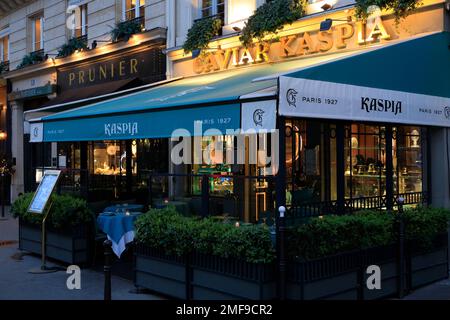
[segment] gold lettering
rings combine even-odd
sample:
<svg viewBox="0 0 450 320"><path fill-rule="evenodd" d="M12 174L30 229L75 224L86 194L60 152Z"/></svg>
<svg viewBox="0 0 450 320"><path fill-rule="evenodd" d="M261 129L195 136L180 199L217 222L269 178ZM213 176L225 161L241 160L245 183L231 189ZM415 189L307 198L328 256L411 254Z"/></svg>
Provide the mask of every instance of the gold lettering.
<svg viewBox="0 0 450 320"><path fill-rule="evenodd" d="M79 71L78 78L79 76L79 84L84 83L84 71Z"/></svg>
<svg viewBox="0 0 450 320"><path fill-rule="evenodd" d="M221 50L223 49L218 50L218 55L220 58L220 69L223 70L227 69L231 58L232 53L232 49L229 48L225 50Z"/></svg>
<svg viewBox="0 0 450 320"><path fill-rule="evenodd" d="M347 44L346 45L345 40L350 38L352 37L354 33L354 29L353 25L349 24L343 24L336 27L337 31L337 35L336 48L340 49L345 48L346 48Z"/></svg>
<svg viewBox="0 0 450 320"><path fill-rule="evenodd" d="M316 51L320 51L325 52L333 48L333 40L332 33L328 31L322 31L324 32L320 32L317 34L317 38L319 42L316 47Z"/></svg>
<svg viewBox="0 0 450 320"><path fill-rule="evenodd" d="M95 70L93 69L89 69L89 80L90 82L94 82L95 80Z"/></svg>
<svg viewBox="0 0 450 320"><path fill-rule="evenodd" d="M120 61L119 66L119 74L120 76L124 76L125 74L125 61Z"/></svg>
<svg viewBox="0 0 450 320"><path fill-rule="evenodd" d="M238 64L241 65L243 65L249 63L254 63L254 60L248 48L244 48L244 50L242 54Z"/></svg>
<svg viewBox="0 0 450 320"><path fill-rule="evenodd" d="M69 74L69 86L71 86L73 81L75 80L75 72L74 74L73 72Z"/></svg>
<svg viewBox="0 0 450 320"><path fill-rule="evenodd" d="M111 78L114 78L114 65L115 64L111 63L111 73L110 71L111 75Z"/></svg>
<svg viewBox="0 0 450 320"><path fill-rule="evenodd" d="M257 44L256 48L255 61L256 62L270 61L270 59L268 55L270 49L270 45L268 43L264 42L264 43Z"/></svg>
<svg viewBox="0 0 450 320"><path fill-rule="evenodd" d="M233 59L232 60L232 64L233 66L237 66L238 64L237 60L239 55L239 50L240 48L238 47L234 47L236 48L232 48L232 55Z"/></svg>
<svg viewBox="0 0 450 320"><path fill-rule="evenodd" d="M138 60L136 59L131 59L130 62L130 74L138 73L137 68Z"/></svg>
<svg viewBox="0 0 450 320"><path fill-rule="evenodd" d="M200 74L203 72L204 72L204 63L201 58L198 58L193 61L193 68L195 73Z"/></svg>
<svg viewBox="0 0 450 320"><path fill-rule="evenodd" d="M302 37L299 38L299 42L297 48L297 53L301 55L305 54L306 53L313 53L317 52L316 48L312 39L308 32L305 32Z"/></svg>
<svg viewBox="0 0 450 320"><path fill-rule="evenodd" d="M103 66L103 65L99 67L100 75L100 80L108 78L107 77L107 73L106 66Z"/></svg>
<svg viewBox="0 0 450 320"><path fill-rule="evenodd" d="M205 59L206 64L205 71L208 72L212 71L216 71L220 69L218 65L214 55L212 54L208 54Z"/></svg>
<svg viewBox="0 0 450 320"><path fill-rule="evenodd" d="M366 39L367 42L373 42L375 39L386 40L390 39L390 35L389 35L384 27L384 26L380 17L376 17L374 23L372 30Z"/></svg>
<svg viewBox="0 0 450 320"><path fill-rule="evenodd" d="M295 36L284 37L280 39L281 50L284 52L285 56L288 56L295 55L295 50L292 48L290 46L297 36L293 35Z"/></svg>

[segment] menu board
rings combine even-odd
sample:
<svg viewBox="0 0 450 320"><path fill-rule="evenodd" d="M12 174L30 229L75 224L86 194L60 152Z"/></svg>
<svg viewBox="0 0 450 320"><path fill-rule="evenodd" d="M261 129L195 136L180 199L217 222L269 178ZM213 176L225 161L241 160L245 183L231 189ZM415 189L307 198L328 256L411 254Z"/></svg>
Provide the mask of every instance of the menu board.
<svg viewBox="0 0 450 320"><path fill-rule="evenodd" d="M28 209L28 212L43 214L46 206L51 195L58 180L61 170L46 170L44 175L37 189L30 205Z"/></svg>

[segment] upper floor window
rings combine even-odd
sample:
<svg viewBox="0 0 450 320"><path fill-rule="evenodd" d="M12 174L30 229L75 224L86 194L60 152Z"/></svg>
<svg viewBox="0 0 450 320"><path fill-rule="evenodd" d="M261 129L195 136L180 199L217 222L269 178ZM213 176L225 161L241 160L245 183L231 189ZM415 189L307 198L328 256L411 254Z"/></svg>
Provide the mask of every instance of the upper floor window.
<svg viewBox="0 0 450 320"><path fill-rule="evenodd" d="M123 14L122 20L130 20L141 17L145 17L145 0L122 0Z"/></svg>
<svg viewBox="0 0 450 320"><path fill-rule="evenodd" d="M1 48L0 55L0 61L3 62L8 61L9 59L9 36L7 35L0 39L0 50Z"/></svg>
<svg viewBox="0 0 450 320"><path fill-rule="evenodd" d="M32 52L42 50L44 47L44 38L43 34L44 24L44 19L42 15L40 15L31 18L31 37L32 35L31 50Z"/></svg>
<svg viewBox="0 0 450 320"><path fill-rule="evenodd" d="M73 14L73 27L71 36L74 37L78 38L79 37L86 36L88 32L88 23L87 4L82 4L84 5L77 6L73 6L69 9L71 9L71 14Z"/></svg>
<svg viewBox="0 0 450 320"><path fill-rule="evenodd" d="M218 16L224 21L225 4L225 0L201 0L201 18L203 18L217 15Z"/></svg>

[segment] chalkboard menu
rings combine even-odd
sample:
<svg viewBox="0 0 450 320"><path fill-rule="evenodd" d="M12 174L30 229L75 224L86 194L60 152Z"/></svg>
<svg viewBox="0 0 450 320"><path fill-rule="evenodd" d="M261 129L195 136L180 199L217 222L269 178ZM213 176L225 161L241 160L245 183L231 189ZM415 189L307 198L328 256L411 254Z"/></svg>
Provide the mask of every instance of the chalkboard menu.
<svg viewBox="0 0 450 320"><path fill-rule="evenodd" d="M46 170L44 175L37 189L30 205L27 211L33 213L43 214L46 206L51 195L55 187L59 177L61 170Z"/></svg>

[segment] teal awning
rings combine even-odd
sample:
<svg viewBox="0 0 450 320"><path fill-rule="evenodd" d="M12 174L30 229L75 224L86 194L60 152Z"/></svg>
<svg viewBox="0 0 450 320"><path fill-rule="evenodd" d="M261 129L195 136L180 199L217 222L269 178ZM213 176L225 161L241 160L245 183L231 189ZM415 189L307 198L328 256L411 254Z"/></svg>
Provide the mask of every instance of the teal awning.
<svg viewBox="0 0 450 320"><path fill-rule="evenodd" d="M365 52L313 67L285 74L280 77L280 97L279 114L287 116L385 122L424 125L450 126L450 33L442 32L422 36Z"/></svg>
<svg viewBox="0 0 450 320"><path fill-rule="evenodd" d="M276 77L260 81L252 81L255 79L285 72L298 68L309 66L349 55L349 51L330 55L317 57L310 57L281 63L239 68L235 70L207 75L190 77L175 81L136 93L44 117L37 122L31 123L31 142L48 141L84 141L166 137L170 137L174 130L182 128L194 136L194 123L202 122L202 134L207 130L212 128L217 129L224 133L228 129L238 130L241 126L240 97L246 95L276 86L277 82Z"/></svg>

